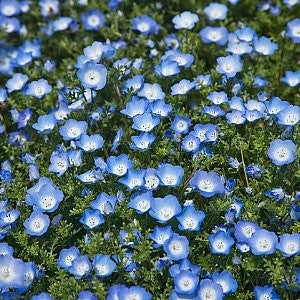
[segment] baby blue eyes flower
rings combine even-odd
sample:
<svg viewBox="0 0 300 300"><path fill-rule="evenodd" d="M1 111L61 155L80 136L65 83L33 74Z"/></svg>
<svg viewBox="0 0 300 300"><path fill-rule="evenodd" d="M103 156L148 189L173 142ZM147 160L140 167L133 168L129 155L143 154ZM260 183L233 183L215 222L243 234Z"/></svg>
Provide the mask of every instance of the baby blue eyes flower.
<svg viewBox="0 0 300 300"><path fill-rule="evenodd" d="M89 31L97 31L102 27L105 25L105 15L98 10L96 9L92 9L87 12L81 15L81 20L85 29Z"/></svg>
<svg viewBox="0 0 300 300"><path fill-rule="evenodd" d="M190 152L193 153L197 152L200 146L200 139L192 134L189 134L183 139L182 144L182 149L186 151L186 152Z"/></svg>
<svg viewBox="0 0 300 300"><path fill-rule="evenodd" d="M165 98L165 94L162 90L161 86L160 85L156 83L154 84L144 83L143 88L139 91L138 95L139 97L143 97L152 102L156 100L164 100Z"/></svg>
<svg viewBox="0 0 300 300"><path fill-rule="evenodd" d="M32 124L32 128L38 131L38 133L43 134L47 134L51 132L52 132L57 123L57 121L54 115L53 114L49 114L47 115L43 115L38 117L37 123Z"/></svg>
<svg viewBox="0 0 300 300"><path fill-rule="evenodd" d="M286 34L294 43L300 43L300 18L295 18L287 23L287 27Z"/></svg>
<svg viewBox="0 0 300 300"><path fill-rule="evenodd" d="M270 232L264 229L257 229L253 234L249 240L248 243L251 249L251 252L255 255L265 255L272 254L275 252L278 239L275 233L274 232Z"/></svg>
<svg viewBox="0 0 300 300"><path fill-rule="evenodd" d="M63 126L59 128L59 132L65 141L67 141L75 139L75 140L80 138L81 134L86 134L86 131L88 126L87 122L83 121L79 121L72 119L70 119L66 121L66 122Z"/></svg>
<svg viewBox="0 0 300 300"><path fill-rule="evenodd" d="M217 20L224 20L227 16L228 9L226 5L218 3L213 2L208 5L208 6L204 8L204 12L210 21Z"/></svg>
<svg viewBox="0 0 300 300"><path fill-rule="evenodd" d="M269 285L268 285L261 287L262 286L257 286L254 288L254 292L255 300L262 300L266 299L275 300L280 300L280 298L278 294L276 292L273 286Z"/></svg>
<svg viewBox="0 0 300 300"><path fill-rule="evenodd" d="M14 91L18 91L22 89L25 85L27 82L29 78L27 75L20 73L16 73L6 82L6 86L8 90L8 93L10 93Z"/></svg>
<svg viewBox="0 0 300 300"><path fill-rule="evenodd" d="M218 105L219 105L228 101L228 97L226 93L223 91L219 92L211 92L207 97L207 99L211 101L213 104Z"/></svg>
<svg viewBox="0 0 300 300"><path fill-rule="evenodd" d="M206 214L202 211L198 211L192 206L186 206L182 211L176 218L178 220L179 224L178 228L181 230L195 231L199 231L201 225L204 220Z"/></svg>
<svg viewBox="0 0 300 300"><path fill-rule="evenodd" d="M123 93L128 93L130 92L135 93L139 91L143 87L144 83L144 77L141 75L136 75L130 79L126 80L123 86Z"/></svg>
<svg viewBox="0 0 300 300"><path fill-rule="evenodd" d="M277 140L273 140L270 144L270 146L267 152L268 156L272 161L275 165L280 166L285 165L291 163L295 160L296 150L296 145L290 140L285 140L275 139Z"/></svg>
<svg viewBox="0 0 300 300"><path fill-rule="evenodd" d="M13 210L7 210L9 211L3 210L5 211L0 212L0 228L4 226L8 226L9 225L13 226L16 222L20 215L20 211L16 209L11 209Z"/></svg>
<svg viewBox="0 0 300 300"><path fill-rule="evenodd" d="M133 299L150 300L152 299L152 295L148 292L142 287L138 286L133 286L129 288L128 288L125 286L121 286L117 294L118 298L116 298L122 300Z"/></svg>
<svg viewBox="0 0 300 300"><path fill-rule="evenodd" d="M244 27L237 30L236 29L236 34L238 38L240 41L251 42L256 35L256 33L252 28L248 27Z"/></svg>
<svg viewBox="0 0 300 300"><path fill-rule="evenodd" d="M40 211L43 212L52 212L56 210L61 202L62 202L64 195L62 191L58 189L51 185L43 185L38 192L31 194L31 199L34 210Z"/></svg>
<svg viewBox="0 0 300 300"><path fill-rule="evenodd" d="M189 243L188 239L184 236L180 236L179 234L175 233L171 235L171 237L167 240L166 240L163 246L163 248L167 255L170 259L176 261L184 259L188 257L189 253Z"/></svg>
<svg viewBox="0 0 300 300"><path fill-rule="evenodd" d="M86 57L87 59L86 63L89 60L94 62L96 63L100 61L102 59L106 58L108 59L113 57L115 53L115 49L110 45L106 44L103 44L102 42L94 41L91 46L88 46L83 49L85 59Z"/></svg>
<svg viewBox="0 0 300 300"><path fill-rule="evenodd" d="M112 174L119 176L122 176L126 174L128 169L130 169L134 166L133 165L127 154L122 154L118 156L110 156L107 160L107 171Z"/></svg>
<svg viewBox="0 0 300 300"><path fill-rule="evenodd" d="M104 218L100 211L97 209L94 210L90 209L85 209L81 218L80 219L80 223L84 224L88 229L94 229L98 227L102 224L104 223Z"/></svg>
<svg viewBox="0 0 300 300"><path fill-rule="evenodd" d="M171 87L171 95L184 95L186 94L196 86L196 84L193 80L192 82L188 80L184 79L183 79L178 83L177 83L172 86Z"/></svg>
<svg viewBox="0 0 300 300"><path fill-rule="evenodd" d="M262 37L255 39L254 40L254 48L256 52L262 55L268 56L273 55L276 50L278 50L278 45L275 43L271 42L269 38L262 36Z"/></svg>
<svg viewBox="0 0 300 300"><path fill-rule="evenodd" d="M101 135L100 134L96 134L89 136L86 134L82 134L80 137L79 141L76 141L75 144L84 151L87 152L92 152L96 150L100 149L103 147L104 141Z"/></svg>
<svg viewBox="0 0 300 300"><path fill-rule="evenodd" d="M223 299L223 292L222 288L220 284L216 283L210 279L203 279L200 281L198 295L197 294L197 299L202 300L210 299L215 300L219 300Z"/></svg>
<svg viewBox="0 0 300 300"><path fill-rule="evenodd" d="M131 149L139 151L145 151L150 148L152 144L156 138L155 136L147 132L143 132L138 136L133 136L131 137L132 143L130 146Z"/></svg>
<svg viewBox="0 0 300 300"><path fill-rule="evenodd" d="M213 172L208 172L197 170L194 175L189 182L190 185L193 189L198 190L203 197L211 197L217 194L221 196L222 195L223 195L225 191L224 184L222 181L220 176L216 173L212 171Z"/></svg>
<svg viewBox="0 0 300 300"><path fill-rule="evenodd" d="M300 70L298 71L286 71L284 77L281 78L281 81L285 83L289 86L293 88L300 84Z"/></svg>
<svg viewBox="0 0 300 300"><path fill-rule="evenodd" d="M49 293L45 292L43 292L37 295L32 296L30 300L52 300L52 299Z"/></svg>
<svg viewBox="0 0 300 300"><path fill-rule="evenodd" d="M236 238L239 242L248 242L251 237L256 231L260 229L260 227L255 223L251 221L245 221L239 220L235 225L235 230L234 234Z"/></svg>
<svg viewBox="0 0 300 300"><path fill-rule="evenodd" d="M283 253L284 257L298 256L300 252L300 234L298 233L294 233L292 234L284 234L279 237L280 239L279 243L277 245L277 249Z"/></svg>
<svg viewBox="0 0 300 300"><path fill-rule="evenodd" d="M175 187L180 185L184 174L184 169L180 166L174 166L170 164L160 164L160 165L156 173L160 180L160 184L163 186Z"/></svg>
<svg viewBox="0 0 300 300"><path fill-rule="evenodd" d="M5 102L8 96L6 90L4 89L0 89L0 103L1 103Z"/></svg>
<svg viewBox="0 0 300 300"><path fill-rule="evenodd" d="M291 126L295 126L300 120L300 107L298 106L296 106L290 105L286 107L277 114L278 122L279 125Z"/></svg>
<svg viewBox="0 0 300 300"><path fill-rule="evenodd" d="M145 170L137 170L129 169L125 177L120 178L119 181L121 183L125 185L128 189L129 190L137 189L143 186L144 182L144 178Z"/></svg>
<svg viewBox="0 0 300 300"><path fill-rule="evenodd" d="M156 219L159 223L165 223L181 212L181 207L176 197L172 195L169 195L163 198L155 198L151 199L151 207L149 213L152 217Z"/></svg>
<svg viewBox="0 0 300 300"><path fill-rule="evenodd" d="M218 64L216 68L217 72L221 74L225 74L228 77L235 77L237 73L241 71L243 66L240 56L233 54L234 55L229 55L225 57L221 57L217 58L217 62Z"/></svg>
<svg viewBox="0 0 300 300"><path fill-rule="evenodd" d="M89 274L91 270L92 266L90 261L89 261L88 257L81 255L80 255L73 260L72 265L69 269L69 272L74 275L76 279L80 279L84 276Z"/></svg>
<svg viewBox="0 0 300 300"><path fill-rule="evenodd" d="M227 43L228 39L228 32L226 28L227 27L217 27L207 26L200 31L199 34L202 40L205 44L214 43L215 43L218 45L223 46Z"/></svg>
<svg viewBox="0 0 300 300"><path fill-rule="evenodd" d="M148 100L142 100L144 99L139 100L134 98L132 100L126 103L126 106L124 110L123 108L120 112L130 118L132 118L137 115L141 115L145 113L147 109L149 103Z"/></svg>
<svg viewBox="0 0 300 300"><path fill-rule="evenodd" d="M183 270L178 274L174 276L174 278L175 292L180 294L189 295L193 294L196 290L198 286L199 280L199 276L191 271L189 270Z"/></svg>
<svg viewBox="0 0 300 300"><path fill-rule="evenodd" d="M47 232L48 228L50 224L50 219L47 215L37 211L35 211L31 213L30 217L25 220L23 224L25 228L27 233L30 235L36 236L40 236Z"/></svg>
<svg viewBox="0 0 300 300"><path fill-rule="evenodd" d="M199 20L198 16L195 14L188 11L185 11L180 14L176 16L172 19L175 29L192 29Z"/></svg>
<svg viewBox="0 0 300 300"><path fill-rule="evenodd" d="M164 243L173 235L173 231L171 226L167 226L163 227L156 226L153 231L153 233L149 234L149 238L154 242L153 247L156 248L163 247Z"/></svg>
<svg viewBox="0 0 300 300"><path fill-rule="evenodd" d="M98 299L94 294L89 291L81 291L78 295L78 296L77 300L98 300Z"/></svg>
<svg viewBox="0 0 300 300"><path fill-rule="evenodd" d="M50 164L48 170L51 172L55 173L56 175L60 177L61 176L65 173L70 166L68 154L66 152L62 151L54 151L51 156L50 159Z"/></svg>
<svg viewBox="0 0 300 300"><path fill-rule="evenodd" d="M217 254L228 255L231 251L231 249L234 243L234 239L222 230L217 231L217 232L210 235L209 236L209 243L211 251L213 254Z"/></svg>
<svg viewBox="0 0 300 300"><path fill-rule="evenodd" d="M83 86L86 88L90 88L95 90L99 90L104 88L106 84L107 72L107 70L105 66L101 64L97 64L93 62L87 62L78 70L77 74L78 78Z"/></svg>
<svg viewBox="0 0 300 300"><path fill-rule="evenodd" d="M152 191L148 191L146 192L132 195L128 204L128 208L129 207L135 210L138 214L142 214L146 212L150 209L151 205L152 195Z"/></svg>
<svg viewBox="0 0 300 300"><path fill-rule="evenodd" d="M245 113L241 111L237 110L233 110L232 112L226 114L226 118L228 123L230 124L234 124L238 125L243 124L246 122Z"/></svg>
<svg viewBox="0 0 300 300"><path fill-rule="evenodd" d="M144 35L154 34L158 34L159 30L160 30L160 26L154 19L147 15L143 15L138 17L137 17L132 20L132 24L133 30L135 30L139 32Z"/></svg>
<svg viewBox="0 0 300 300"><path fill-rule="evenodd" d="M154 116L150 113L147 112L141 115L137 115L133 117L133 123L132 128L143 132L148 132L150 131L159 124L160 120L160 118L156 116Z"/></svg>
<svg viewBox="0 0 300 300"><path fill-rule="evenodd" d="M232 273L231 273L228 271L223 271L219 273L218 272L214 272L211 276L213 281L221 286L224 294L229 294L233 293L237 290L238 286L238 285L237 281L233 278Z"/></svg>
<svg viewBox="0 0 300 300"><path fill-rule="evenodd" d="M185 134L189 132L190 124L191 126L191 121L188 117L184 116L176 115L172 123L171 124L171 128L177 133L181 134Z"/></svg>
<svg viewBox="0 0 300 300"><path fill-rule="evenodd" d="M27 87L25 93L26 95L35 97L39 99L40 99L51 92L52 91L52 87L49 85L47 80L43 79L39 79L38 81L33 81L27 85Z"/></svg>
<svg viewBox="0 0 300 300"><path fill-rule="evenodd" d="M68 249L62 249L59 254L59 258L58 259L57 264L59 267L64 269L67 270L72 266L72 261L73 263L74 259L81 255L78 248L73 246L74 247L72 247Z"/></svg>
<svg viewBox="0 0 300 300"><path fill-rule="evenodd" d="M111 259L109 255L106 255L96 254L93 259L93 260L92 264L96 272L96 276L101 277L106 277L112 274L116 267L116 263Z"/></svg>
<svg viewBox="0 0 300 300"><path fill-rule="evenodd" d="M167 59L165 60L161 60L161 61L160 65L155 66L155 71L159 76L163 76L165 77L174 75L180 73L180 69L177 62L175 61L171 61Z"/></svg>

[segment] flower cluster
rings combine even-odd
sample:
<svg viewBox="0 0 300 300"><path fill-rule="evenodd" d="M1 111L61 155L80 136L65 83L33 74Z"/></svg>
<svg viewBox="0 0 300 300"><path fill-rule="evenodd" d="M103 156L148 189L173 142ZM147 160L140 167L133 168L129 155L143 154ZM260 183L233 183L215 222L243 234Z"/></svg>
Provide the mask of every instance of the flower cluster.
<svg viewBox="0 0 300 300"><path fill-rule="evenodd" d="M0 298L41 300L62 299L95 300L99 299L116 300L185 299L203 300L234 299L296 299L300 289L300 270L297 264L300 251L300 195L299 176L300 108L299 103L300 70L295 63L300 37L299 1L239 1L168 1L140 3L127 0L94 1L84 0L63 1L53 0L0 0Z"/></svg>

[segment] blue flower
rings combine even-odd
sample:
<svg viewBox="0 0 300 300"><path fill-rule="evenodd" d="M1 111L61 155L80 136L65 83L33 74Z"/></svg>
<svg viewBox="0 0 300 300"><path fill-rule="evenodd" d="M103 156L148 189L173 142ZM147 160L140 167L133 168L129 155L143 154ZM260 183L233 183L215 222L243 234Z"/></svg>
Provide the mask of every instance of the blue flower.
<svg viewBox="0 0 300 300"><path fill-rule="evenodd" d="M166 51L164 55L163 55L161 59L163 60L176 61L179 67L189 68L192 64L194 61L194 56L191 54L187 53L183 53L178 50L168 50L170 51Z"/></svg>
<svg viewBox="0 0 300 300"><path fill-rule="evenodd" d="M78 78L83 86L86 88L90 88L95 90L99 90L104 88L106 84L107 72L107 70L105 66L101 64L97 64L93 62L87 62L78 70L77 74Z"/></svg>
<svg viewBox="0 0 300 300"><path fill-rule="evenodd" d="M281 239L280 240L276 247L279 251L281 251L284 256L284 257L288 257L295 256L299 255L300 251L300 234L298 233L295 233L291 234L284 234L279 237Z"/></svg>
<svg viewBox="0 0 300 300"><path fill-rule="evenodd" d="M300 107L298 106L296 106L290 105L286 107L277 114L278 122L279 125L290 126L295 126L300 120Z"/></svg>
<svg viewBox="0 0 300 300"><path fill-rule="evenodd" d="M81 134L79 141L76 141L75 144L84 151L87 152L92 152L96 150L100 149L103 147L104 141L101 135L99 134L90 135L90 136L86 134Z"/></svg>
<svg viewBox="0 0 300 300"><path fill-rule="evenodd" d="M300 18L295 18L287 23L287 27L286 34L294 43L300 43L300 37L299 33L300 27Z"/></svg>
<svg viewBox="0 0 300 300"><path fill-rule="evenodd" d="M32 296L30 300L52 300L52 299L49 293L45 292L43 292L37 295Z"/></svg>
<svg viewBox="0 0 300 300"><path fill-rule="evenodd" d="M147 168L145 174L144 178L145 182L144 187L145 188L149 190L153 190L156 189L159 185L159 181L160 183L158 176L156 174L156 170L152 168Z"/></svg>
<svg viewBox="0 0 300 300"><path fill-rule="evenodd" d="M138 214L142 214L146 212L150 209L152 197L152 191L149 191L141 193L132 195L128 204L128 208L129 207L135 210Z"/></svg>
<svg viewBox="0 0 300 300"><path fill-rule="evenodd" d="M254 48L256 52L262 55L269 56L273 55L276 50L278 49L278 45L276 43L272 43L268 37L262 36L262 37L254 39Z"/></svg>
<svg viewBox="0 0 300 300"><path fill-rule="evenodd" d="M20 211L16 209L6 210L5 208L4 210L0 212L0 228L6 226L10 225L13 226L16 222L20 215Z"/></svg>
<svg viewBox="0 0 300 300"><path fill-rule="evenodd" d="M184 134L188 133L191 124L191 120L188 117L179 115L176 115L172 123L171 122L171 127L175 132L180 134Z"/></svg>
<svg viewBox="0 0 300 300"><path fill-rule="evenodd" d="M171 87L171 95L184 95L186 94L196 86L196 84L194 81L190 81L185 79L183 79L178 83L177 83L172 86Z"/></svg>
<svg viewBox="0 0 300 300"><path fill-rule="evenodd" d="M132 164L131 160L129 159L128 155L124 154L122 154L118 156L110 156L107 160L107 171L112 174L119 176L122 176L126 174L128 169L131 169L133 165Z"/></svg>
<svg viewBox="0 0 300 300"><path fill-rule="evenodd" d="M129 288L128 289L125 285L124 287L122 286L119 290L117 294L118 295L118 299L123 300L135 298L140 299L146 300L150 300L152 299L152 295L143 288L144 287L138 286L133 286Z"/></svg>
<svg viewBox="0 0 300 300"><path fill-rule="evenodd" d="M285 83L289 86L293 88L300 84L300 70L298 71L286 71L284 77L281 78L281 81Z"/></svg>
<svg viewBox="0 0 300 300"><path fill-rule="evenodd" d="M245 113L241 111L237 110L232 110L232 112L226 114L226 117L228 124L234 124L238 125L243 124L246 122Z"/></svg>
<svg viewBox="0 0 300 300"><path fill-rule="evenodd" d="M210 279L203 279L200 281L198 295L197 294L197 299L202 300L204 300L208 297L211 299L219 300L223 299L223 292L222 288L220 284L216 283Z"/></svg>
<svg viewBox="0 0 300 300"><path fill-rule="evenodd" d="M212 118L216 118L222 116L226 115L225 114L225 113L220 107L216 105L211 105L213 106L204 106L202 110L202 112Z"/></svg>
<svg viewBox="0 0 300 300"><path fill-rule="evenodd" d="M139 151L145 151L150 148L152 144L156 138L155 136L147 132L143 132L138 136L132 136L131 139L133 143L130 146L131 149Z"/></svg>
<svg viewBox="0 0 300 300"><path fill-rule="evenodd" d="M79 175L75 175L75 179L76 178L82 182L84 183L91 184L92 184L99 181L104 180L104 177L100 168L96 167L95 169L91 170L88 171Z"/></svg>
<svg viewBox="0 0 300 300"><path fill-rule="evenodd" d="M218 174L212 171L213 172L207 172L199 170L195 172L195 173L189 182L190 186L195 189L198 190L203 197L211 197L217 194L219 195L223 195L225 191L224 184Z"/></svg>
<svg viewBox="0 0 300 300"><path fill-rule="evenodd" d="M148 100L144 99L139 100L137 97L132 97L131 101L127 102L126 105L125 109L122 109L120 112L125 115L131 118L132 118L137 115L141 115L145 113L147 110L148 104L149 104Z"/></svg>
<svg viewBox="0 0 300 300"><path fill-rule="evenodd" d="M41 99L44 95L48 94L52 91L52 87L49 85L47 80L43 79L39 79L38 81L33 81L27 85L27 88L25 92L26 95L35 97L39 99Z"/></svg>
<svg viewBox="0 0 300 300"><path fill-rule="evenodd" d="M72 266L69 268L69 272L74 275L76 279L81 279L84 275L88 275L91 270L92 266L87 256L79 255L81 256L77 256L72 262Z"/></svg>
<svg viewBox="0 0 300 300"><path fill-rule="evenodd" d="M27 234L36 236L40 236L47 232L48 228L50 224L50 218L46 215L40 212L36 211L35 211L31 213L30 217L25 220L23 224L26 230Z"/></svg>
<svg viewBox="0 0 300 300"><path fill-rule="evenodd" d="M184 236L180 236L179 234L175 233L171 235L171 237L167 240L166 240L163 246L163 248L167 255L170 259L176 261L184 259L188 257L189 253L189 243L188 239Z"/></svg>
<svg viewBox="0 0 300 300"><path fill-rule="evenodd" d="M285 193L283 189L281 188L276 188L274 189L268 190L265 194L266 196L270 198L274 198L276 202L278 202L284 199L285 195Z"/></svg>
<svg viewBox="0 0 300 300"><path fill-rule="evenodd" d="M70 248L66 249L62 249L59 254L59 257L57 261L57 265L61 268L68 270L72 265L73 260L79 256L80 256L80 253L78 248L73 246Z"/></svg>
<svg viewBox="0 0 300 300"><path fill-rule="evenodd" d="M156 219L159 223L165 223L181 212L181 207L176 197L172 195L168 195L163 198L152 198L151 201L151 207L149 213L152 217Z"/></svg>
<svg viewBox="0 0 300 300"><path fill-rule="evenodd" d="M63 151L54 151L51 156L50 159L50 164L48 170L51 172L55 173L56 175L60 177L61 176L65 173L70 166L69 161L69 157L67 153Z"/></svg>
<svg viewBox="0 0 300 300"><path fill-rule="evenodd" d="M94 229L98 227L102 224L104 223L104 218L100 211L97 209L94 210L90 209L85 209L82 216L79 221L83 224L89 229Z"/></svg>
<svg viewBox="0 0 300 300"><path fill-rule="evenodd" d="M193 294L196 290L198 286L199 280L199 276L191 271L189 270L184 270L180 272L181 273L175 275L174 278L175 291L182 294L189 295Z"/></svg>
<svg viewBox="0 0 300 300"><path fill-rule="evenodd" d="M153 233L149 234L149 238L153 241L154 241L153 247L156 248L163 247L164 243L172 236L173 232L173 231L171 226L167 226L163 227L156 226L153 231Z"/></svg>
<svg viewBox="0 0 300 300"><path fill-rule="evenodd" d="M217 27L207 26L200 31L199 34L202 40L205 44L214 43L215 43L218 45L223 46L227 43L228 37L228 32L226 28L227 27Z"/></svg>
<svg viewBox="0 0 300 300"><path fill-rule="evenodd" d="M172 23L175 25L175 29L192 29L199 20L198 16L195 14L188 11L185 11L177 15L172 19Z"/></svg>
<svg viewBox="0 0 300 300"><path fill-rule="evenodd" d="M96 272L96 276L99 277L106 277L112 274L116 267L116 263L111 259L109 255L106 255L96 254L93 259L92 265Z"/></svg>
<svg viewBox="0 0 300 300"><path fill-rule="evenodd" d="M235 32L239 40L247 42L251 42L256 35L256 31L249 27L242 27L244 28L237 29L236 32Z"/></svg>
<svg viewBox="0 0 300 300"><path fill-rule="evenodd" d="M103 192L98 195L97 196L95 200L94 200L90 203L90 207L95 210L98 210L102 213L100 214L105 214L106 212L106 206L109 205L114 212L117 201L117 197L114 195L108 195L107 193Z"/></svg>
<svg viewBox="0 0 300 300"><path fill-rule="evenodd" d="M164 100L165 98L165 94L162 90L161 86L160 85L156 83L154 84L144 83L143 88L139 91L138 95L139 97L143 97L150 101L151 102L157 100Z"/></svg>
<svg viewBox="0 0 300 300"><path fill-rule="evenodd" d="M295 160L296 150L296 145L290 140L285 140L275 139L277 140L273 140L270 144L270 146L267 152L268 156L272 161L275 165L280 166L291 163Z"/></svg>
<svg viewBox="0 0 300 300"><path fill-rule="evenodd" d="M261 300L265 299L276 300L280 300L280 298L278 294L276 292L273 286L269 285L267 285L262 287L260 286L255 286L254 291L255 300Z"/></svg>
<svg viewBox="0 0 300 300"><path fill-rule="evenodd" d="M28 76L21 73L17 73L13 74L12 78L11 78L7 81L5 86L7 87L8 91L8 93L10 93L14 91L18 91L22 89L25 85L27 82L29 78Z"/></svg>
<svg viewBox="0 0 300 300"><path fill-rule="evenodd" d="M211 92L207 97L207 99L211 101L213 104L218 105L219 105L228 101L228 97L226 93L223 91L219 92Z"/></svg>
<svg viewBox="0 0 300 300"><path fill-rule="evenodd" d="M212 253L215 254L228 255L231 251L231 249L234 243L234 239L225 232L222 230L218 230L217 232L212 234L208 236L210 248Z"/></svg>
<svg viewBox="0 0 300 300"><path fill-rule="evenodd" d="M102 27L105 25L105 15L98 10L96 9L92 9L87 12L82 14L81 16L81 20L85 29L90 31L91 30L97 31Z"/></svg>
<svg viewBox="0 0 300 300"><path fill-rule="evenodd" d="M132 23L132 28L137 31L144 35L154 34L158 34L159 30L160 30L160 26L154 19L147 15L143 15L138 17L133 18Z"/></svg>
<svg viewBox="0 0 300 300"><path fill-rule="evenodd" d="M260 228L257 224L252 221L247 221L239 220L235 225L235 230L234 234L236 238L239 242L248 242L251 237L256 231L260 229Z"/></svg>
<svg viewBox="0 0 300 300"><path fill-rule="evenodd" d="M182 149L186 151L186 152L190 152L194 153L197 152L200 146L200 139L192 134L189 134L183 139L182 144Z"/></svg>
<svg viewBox="0 0 300 300"><path fill-rule="evenodd" d="M144 77L141 75L135 75L135 76L125 81L124 85L123 86L123 93L130 93L128 92L134 93L138 92L143 87L144 83Z"/></svg>
<svg viewBox="0 0 300 300"><path fill-rule="evenodd" d="M243 66L240 56L233 54L234 55L229 55L225 57L221 57L217 58L217 62L218 64L216 68L217 72L221 74L225 74L228 77L235 77L237 73L241 71Z"/></svg>
<svg viewBox="0 0 300 300"><path fill-rule="evenodd" d="M160 180L160 184L163 186L175 187L181 184L182 179L184 174L184 169L180 166L174 166L170 164L166 163L167 164L160 164L158 169L156 173Z"/></svg>
<svg viewBox="0 0 300 300"><path fill-rule="evenodd" d="M206 214L202 211L198 211L192 206L186 206L182 211L176 218L180 224L179 224L178 228L181 230L195 231L199 231L201 225L204 220Z"/></svg>
<svg viewBox="0 0 300 300"><path fill-rule="evenodd" d="M55 116L53 114L49 114L47 115L43 115L38 117L37 123L32 124L32 128L36 130L41 134L47 134L51 132L53 130L57 123Z"/></svg>
<svg viewBox="0 0 300 300"><path fill-rule="evenodd" d="M223 20L226 18L228 10L227 6L223 4L213 2L204 8L204 12L210 21L215 20Z"/></svg>
<svg viewBox="0 0 300 300"><path fill-rule="evenodd" d="M270 100L265 102L265 106L268 113L268 114L273 115L278 115L279 112L286 109L289 105L290 104L286 101L282 101L279 97L272 97Z"/></svg>
<svg viewBox="0 0 300 300"><path fill-rule="evenodd" d="M77 300L98 300L98 299L94 294L89 291L80 291L80 294L79 292Z"/></svg>
<svg viewBox="0 0 300 300"><path fill-rule="evenodd" d="M63 126L59 128L59 132L60 134L63 138L66 141L75 139L76 140L80 138L81 134L86 134L86 131L88 126L87 122L83 121L79 121L72 119L70 119L66 121L66 122Z"/></svg>
<svg viewBox="0 0 300 300"><path fill-rule="evenodd" d="M144 178L145 170L137 170L129 169L126 175L118 180L120 183L125 184L129 191L130 190L137 189L143 186L144 182Z"/></svg>
<svg viewBox="0 0 300 300"><path fill-rule="evenodd" d="M147 132L151 131L151 130L159 124L160 120L160 118L152 115L152 114L147 112L141 115L137 115L133 117L133 123L132 128L140 131Z"/></svg>
<svg viewBox="0 0 300 300"><path fill-rule="evenodd" d="M6 101L7 97L8 97L7 92L5 89L0 88L0 103L2 103Z"/></svg>
<svg viewBox="0 0 300 300"><path fill-rule="evenodd" d="M5 291L10 289L11 288L22 288L24 284L24 264L22 260L20 259L16 259L13 257L9 255L0 255L0 269L1 273L0 280L0 285L2 292L3 290Z"/></svg>
<svg viewBox="0 0 300 300"><path fill-rule="evenodd" d="M115 53L115 50L111 45L107 44L103 44L102 42L94 41L91 46L85 47L83 50L86 59L88 60L84 62L86 62L89 60L97 63L98 62L102 59L107 58L107 59L113 57Z"/></svg>
<svg viewBox="0 0 300 300"><path fill-rule="evenodd" d="M226 51L233 54L242 55L251 53L253 50L253 48L246 42L230 42L229 44L228 42L228 46L226 50Z"/></svg>
<svg viewBox="0 0 300 300"><path fill-rule="evenodd" d="M213 282L217 283L217 284L221 285L222 289L224 294L229 294L233 293L237 290L238 286L238 285L237 281L233 278L232 273L228 271L223 271L219 273L217 272L212 273L211 277L212 277Z"/></svg>
<svg viewBox="0 0 300 300"><path fill-rule="evenodd" d="M177 62L175 61L171 61L168 59L162 59L160 65L155 66L155 72L160 76L169 77L167 76L172 76L176 74L180 73L180 69Z"/></svg>
<svg viewBox="0 0 300 300"><path fill-rule="evenodd" d="M274 232L270 232L264 229L257 229L252 235L248 242L251 249L251 252L255 255L265 255L272 254L275 252L278 239L275 233Z"/></svg>
<svg viewBox="0 0 300 300"><path fill-rule="evenodd" d="M157 100L155 101L150 103L149 107L153 115L159 116L162 117L166 117L171 113L172 109L172 105L168 104L166 104L164 100Z"/></svg>
<svg viewBox="0 0 300 300"><path fill-rule="evenodd" d="M64 195L62 191L58 189L51 185L43 185L38 192L31 194L31 199L34 210L40 211L43 212L54 212L62 201L64 197Z"/></svg>

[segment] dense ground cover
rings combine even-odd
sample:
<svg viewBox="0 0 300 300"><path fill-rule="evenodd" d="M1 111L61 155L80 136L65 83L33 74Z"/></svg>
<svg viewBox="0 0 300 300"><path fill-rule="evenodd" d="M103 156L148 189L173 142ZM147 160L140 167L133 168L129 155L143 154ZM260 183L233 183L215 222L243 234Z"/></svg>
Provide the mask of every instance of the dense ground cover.
<svg viewBox="0 0 300 300"><path fill-rule="evenodd" d="M147 1L46 0L32 1L0 0L0 299L112 299L119 300L176 299L298 299L300 278L299 258L300 174L299 154L300 86L299 54L300 32L300 6L297 0L271 1L241 0L213 1L179 0Z"/></svg>

